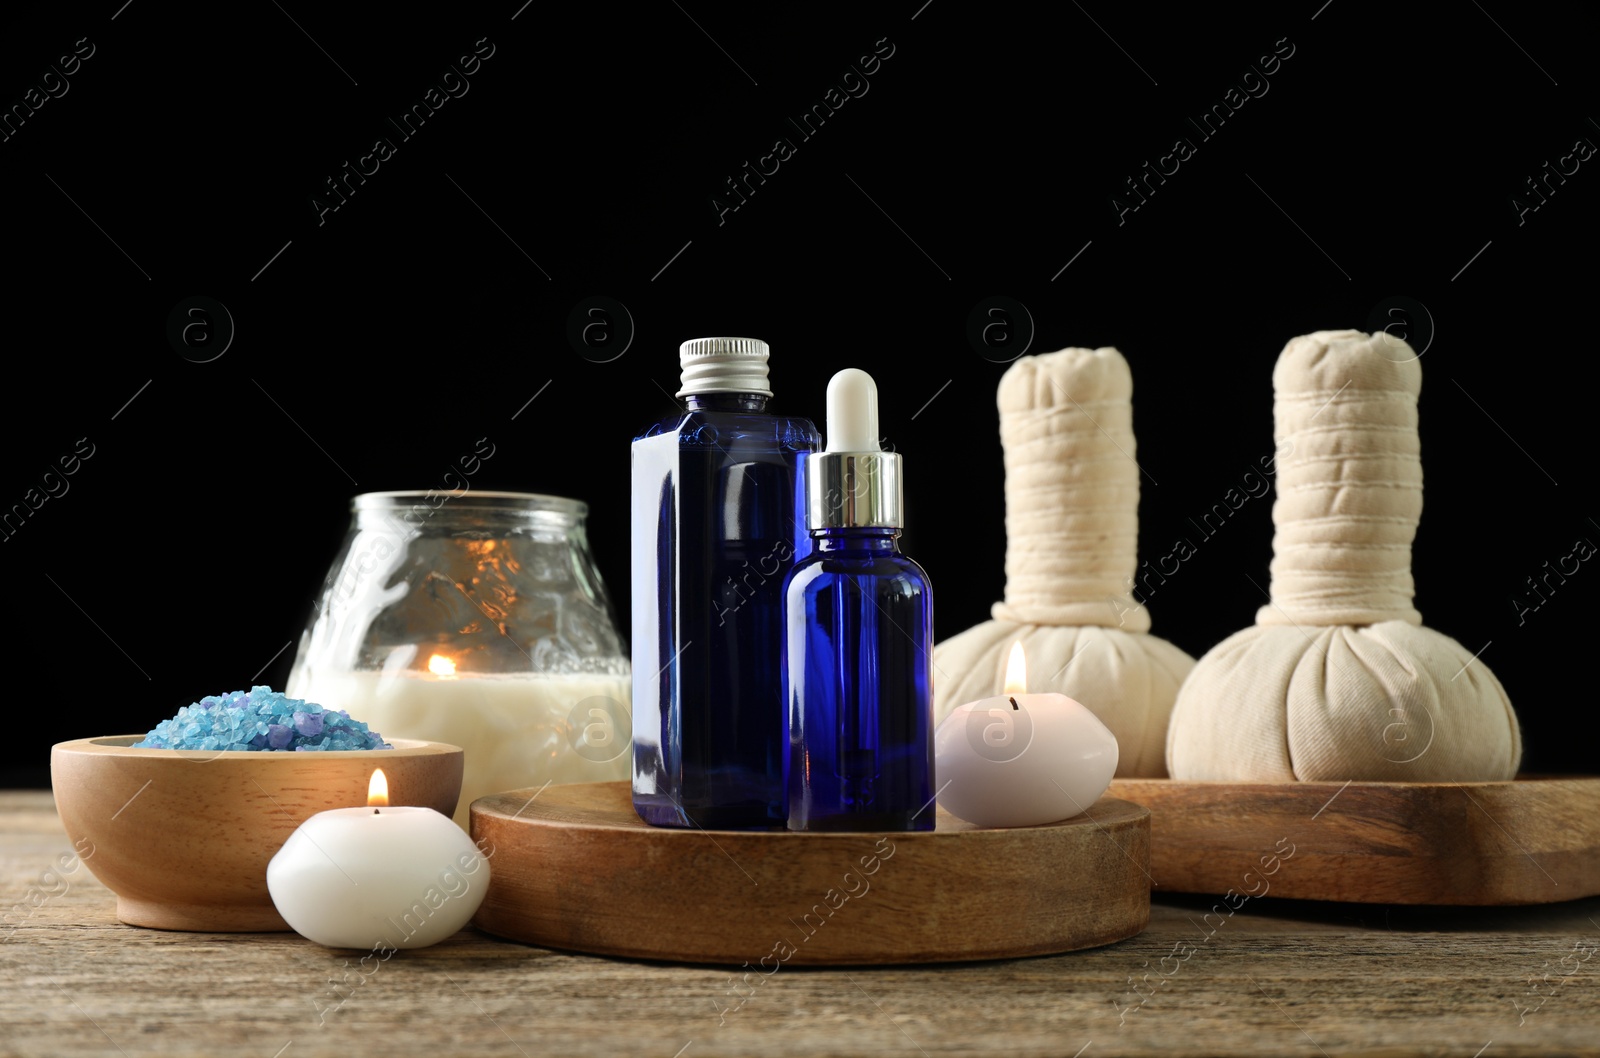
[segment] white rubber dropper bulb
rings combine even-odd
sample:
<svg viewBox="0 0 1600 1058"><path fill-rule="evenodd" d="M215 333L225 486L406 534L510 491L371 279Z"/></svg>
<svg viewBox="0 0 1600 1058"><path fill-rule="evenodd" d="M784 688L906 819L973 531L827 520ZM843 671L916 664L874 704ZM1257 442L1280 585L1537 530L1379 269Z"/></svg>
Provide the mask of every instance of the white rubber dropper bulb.
<svg viewBox="0 0 1600 1058"><path fill-rule="evenodd" d="M881 452L878 440L878 404L876 383L866 371L850 367L833 375L827 389L827 435L826 452Z"/></svg>

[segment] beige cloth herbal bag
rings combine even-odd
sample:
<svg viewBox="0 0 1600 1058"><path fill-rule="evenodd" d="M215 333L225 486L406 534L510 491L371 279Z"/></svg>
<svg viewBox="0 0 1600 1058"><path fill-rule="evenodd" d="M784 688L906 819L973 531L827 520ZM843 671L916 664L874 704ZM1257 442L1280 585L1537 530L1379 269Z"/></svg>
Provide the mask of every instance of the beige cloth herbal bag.
<svg viewBox="0 0 1600 1058"><path fill-rule="evenodd" d="M1520 730L1510 700L1487 665L1456 640L1425 627L1412 602L1411 547L1422 508L1422 476L1417 411L1422 372L1416 354L1401 340L1354 331L1322 331L1288 342L1273 371L1278 470L1270 602L1257 612L1256 624L1227 638L1202 657L1181 687L1168 731L1167 760L1172 777L1179 780L1490 781L1514 778L1521 756Z"/></svg>
<svg viewBox="0 0 1600 1058"><path fill-rule="evenodd" d="M1062 692L1087 706L1116 736L1119 748L1118 777L1158 777L1165 774L1166 727L1177 689L1195 661L1174 645L1149 634L1150 613L1128 595L1136 565L1140 470L1134 459L1130 367L1116 348L1072 349L1018 359L1003 375L998 390L1001 440L1004 448L1007 544L1005 601L994 604L991 619L936 645L935 714L940 721L960 704L1001 693L1010 647L1020 638L1027 656L1027 690Z"/></svg>

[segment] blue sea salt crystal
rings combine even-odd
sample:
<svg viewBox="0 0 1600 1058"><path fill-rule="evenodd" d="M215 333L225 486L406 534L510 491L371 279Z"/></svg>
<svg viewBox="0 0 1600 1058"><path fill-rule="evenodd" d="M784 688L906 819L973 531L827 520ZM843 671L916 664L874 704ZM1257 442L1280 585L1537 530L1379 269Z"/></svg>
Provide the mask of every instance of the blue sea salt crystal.
<svg viewBox="0 0 1600 1058"><path fill-rule="evenodd" d="M352 720L345 710L329 710L318 704L288 697L265 686L254 686L249 692L237 691L205 698L179 709L176 716L157 725L133 748L192 749L244 751L361 750L393 748L363 722Z"/></svg>

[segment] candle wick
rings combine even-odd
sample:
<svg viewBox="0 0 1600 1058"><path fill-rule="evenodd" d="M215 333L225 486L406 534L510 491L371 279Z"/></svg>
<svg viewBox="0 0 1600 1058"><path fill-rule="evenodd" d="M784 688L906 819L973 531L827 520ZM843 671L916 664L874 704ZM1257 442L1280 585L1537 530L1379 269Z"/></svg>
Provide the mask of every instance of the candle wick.
<svg viewBox="0 0 1600 1058"><path fill-rule="evenodd" d="M374 816L379 814L379 809L375 807L373 812Z"/></svg>
<svg viewBox="0 0 1600 1058"><path fill-rule="evenodd" d="M1018 710L1019 707L1014 696L1010 696L1009 700L1012 706L1013 710Z"/></svg>

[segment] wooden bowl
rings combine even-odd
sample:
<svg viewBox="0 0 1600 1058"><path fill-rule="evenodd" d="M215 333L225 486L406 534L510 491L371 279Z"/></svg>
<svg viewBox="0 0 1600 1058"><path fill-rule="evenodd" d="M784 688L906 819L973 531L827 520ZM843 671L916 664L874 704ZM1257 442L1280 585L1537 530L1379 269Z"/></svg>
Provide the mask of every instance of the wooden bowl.
<svg viewBox="0 0 1600 1058"><path fill-rule="evenodd" d="M428 806L449 817L457 805L463 773L463 750L445 743L392 739L392 750L293 752L222 752L131 748L145 736L137 734L75 740L54 745L51 758L52 785L60 820L90 871L118 896L117 917L126 924L172 930L235 932L286 931L290 928L274 908L266 883L267 863L303 820L323 810L366 805L370 773L381 766L388 781L390 804Z"/></svg>

